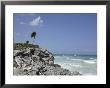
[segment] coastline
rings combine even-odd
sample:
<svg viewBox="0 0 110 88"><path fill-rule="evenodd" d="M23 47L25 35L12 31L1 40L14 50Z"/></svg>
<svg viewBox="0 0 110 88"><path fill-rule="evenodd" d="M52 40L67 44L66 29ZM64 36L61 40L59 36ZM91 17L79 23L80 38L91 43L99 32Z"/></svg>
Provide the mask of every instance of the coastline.
<svg viewBox="0 0 110 88"><path fill-rule="evenodd" d="M34 48L30 47L32 48L27 47L24 49L19 48L18 49L19 45L15 46L17 45L15 44L14 52L13 61L14 62L13 65L13 75L19 76L20 75L71 75L69 76L78 75L83 75L81 74L77 71L72 72L67 69L63 68L64 67L60 65L55 63L54 62L55 59L53 54L46 49L44 49L40 47L37 44L37 47L34 46Z"/></svg>
<svg viewBox="0 0 110 88"><path fill-rule="evenodd" d="M14 74L12 75L18 75L16 76L22 75L85 75L83 76L88 75L97 75L97 56L95 55L80 55L76 54L78 55L70 54L54 54L50 52L46 49L39 47L39 45L31 45L33 44L26 45L25 49L23 45L22 43L23 48L22 46L22 48L20 47L19 49L20 44L19 46L20 42L19 44L15 44L14 49L14 55L13 59L14 63L13 62L14 70L13 68ZM36 74L37 70L39 72Z"/></svg>

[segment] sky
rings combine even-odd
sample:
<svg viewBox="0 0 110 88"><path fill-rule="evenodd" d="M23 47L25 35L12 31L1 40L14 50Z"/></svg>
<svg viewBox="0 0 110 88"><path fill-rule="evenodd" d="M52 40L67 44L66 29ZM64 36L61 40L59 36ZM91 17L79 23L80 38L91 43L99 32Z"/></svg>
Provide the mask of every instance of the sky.
<svg viewBox="0 0 110 88"><path fill-rule="evenodd" d="M29 41L31 43L37 44L41 47L49 50L50 52L54 53L77 54L96 54L97 52L97 14L95 13L14 13L13 18L13 22L14 38L14 42L24 43L27 41ZM35 39L31 38L31 34L32 32L36 32L37 34Z"/></svg>

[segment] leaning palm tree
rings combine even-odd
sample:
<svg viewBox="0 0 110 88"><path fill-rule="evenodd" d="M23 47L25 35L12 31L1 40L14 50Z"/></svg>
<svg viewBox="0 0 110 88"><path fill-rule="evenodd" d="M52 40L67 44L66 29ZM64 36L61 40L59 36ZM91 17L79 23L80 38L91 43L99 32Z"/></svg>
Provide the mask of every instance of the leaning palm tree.
<svg viewBox="0 0 110 88"><path fill-rule="evenodd" d="M34 38L34 40L36 36L36 32L32 32L31 34L31 38ZM34 41L33 40L33 42L34 42Z"/></svg>

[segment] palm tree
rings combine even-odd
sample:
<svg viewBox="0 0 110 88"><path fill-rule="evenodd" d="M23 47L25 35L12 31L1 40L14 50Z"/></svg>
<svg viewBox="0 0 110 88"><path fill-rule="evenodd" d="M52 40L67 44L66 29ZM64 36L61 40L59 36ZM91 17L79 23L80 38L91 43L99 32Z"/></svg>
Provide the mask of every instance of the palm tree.
<svg viewBox="0 0 110 88"><path fill-rule="evenodd" d="M36 32L32 32L31 34L31 38L34 38L34 40L36 36ZM33 42L34 42L34 41L33 40Z"/></svg>
<svg viewBox="0 0 110 88"><path fill-rule="evenodd" d="M33 37L35 40L36 34L36 32L32 32L31 35L31 39Z"/></svg>

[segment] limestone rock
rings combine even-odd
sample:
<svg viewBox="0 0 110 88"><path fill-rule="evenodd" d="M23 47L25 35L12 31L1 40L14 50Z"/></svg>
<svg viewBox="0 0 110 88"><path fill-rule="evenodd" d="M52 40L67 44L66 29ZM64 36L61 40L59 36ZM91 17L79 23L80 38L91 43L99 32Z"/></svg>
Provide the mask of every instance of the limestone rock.
<svg viewBox="0 0 110 88"><path fill-rule="evenodd" d="M29 48L18 50L14 50L13 65L13 70L14 70L13 74L16 75L80 75L80 73L76 71L76 72L71 73L69 70L65 69L63 69L60 65L56 64L54 64L54 58L53 54L46 49L44 49L39 47L37 48Z"/></svg>

